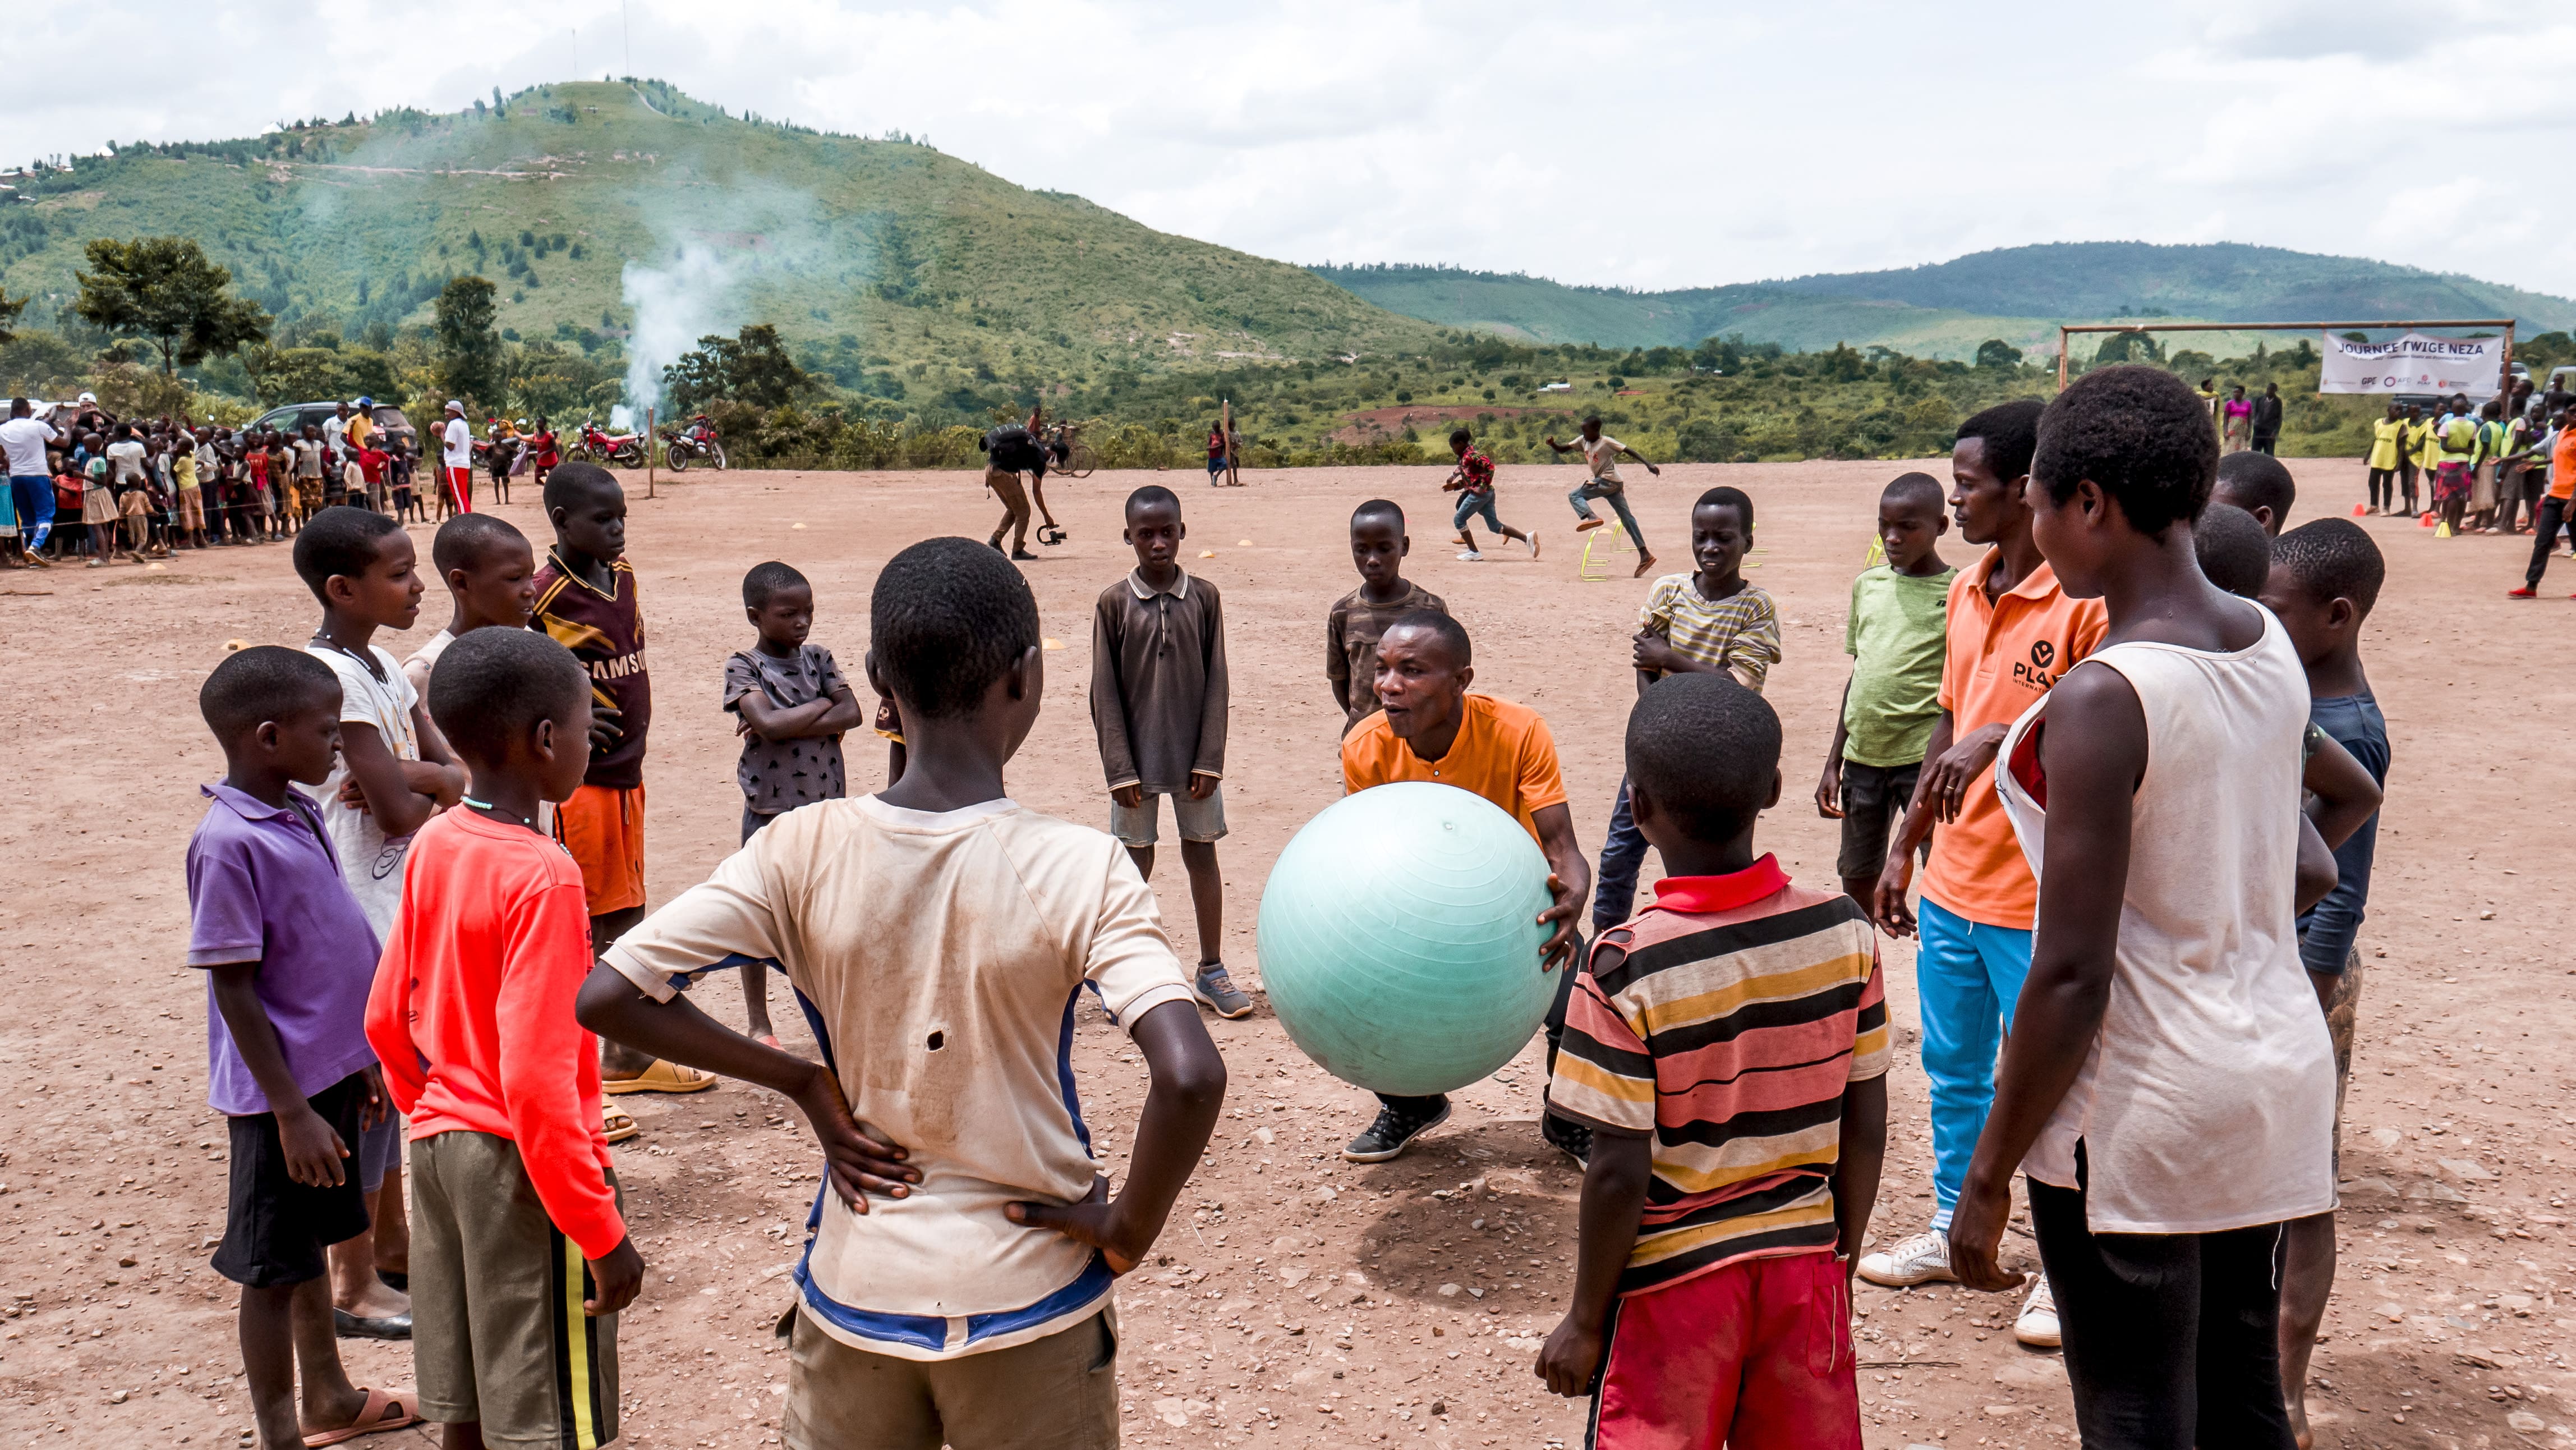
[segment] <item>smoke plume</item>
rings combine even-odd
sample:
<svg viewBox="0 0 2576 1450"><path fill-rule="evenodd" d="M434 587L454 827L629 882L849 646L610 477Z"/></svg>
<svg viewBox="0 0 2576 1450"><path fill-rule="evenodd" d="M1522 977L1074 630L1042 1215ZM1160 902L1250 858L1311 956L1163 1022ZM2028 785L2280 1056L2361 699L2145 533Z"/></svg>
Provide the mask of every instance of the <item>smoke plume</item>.
<svg viewBox="0 0 2576 1450"><path fill-rule="evenodd" d="M738 311L739 267L707 246L695 241L683 243L667 263L654 267L628 261L621 273L622 295L632 314L632 334L627 342L628 368L624 384L625 403L612 410L611 426L622 429L637 426L647 406L658 406L662 400L664 369L696 346L700 336L725 330Z"/></svg>

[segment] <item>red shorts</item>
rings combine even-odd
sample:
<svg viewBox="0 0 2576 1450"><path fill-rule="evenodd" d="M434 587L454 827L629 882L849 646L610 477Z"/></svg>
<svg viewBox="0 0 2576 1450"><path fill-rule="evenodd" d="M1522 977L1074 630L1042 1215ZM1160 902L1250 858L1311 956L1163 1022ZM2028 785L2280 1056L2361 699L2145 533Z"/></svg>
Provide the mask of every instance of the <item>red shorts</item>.
<svg viewBox="0 0 2576 1450"><path fill-rule="evenodd" d="M1828 1250L1740 1261L1675 1284L1620 1299L1614 1307L1586 1445L1601 1450L1716 1450L1727 1444L1748 1449L1862 1450L1845 1269Z"/></svg>
<svg viewBox="0 0 2576 1450"><path fill-rule="evenodd" d="M470 500L472 472L470 467L449 467L446 471L456 511L460 513L470 513L472 509Z"/></svg>
<svg viewBox="0 0 2576 1450"><path fill-rule="evenodd" d="M584 785L568 800L555 807L555 835L579 864L584 881L588 915L596 916L646 904L643 872L645 790L640 786L624 790Z"/></svg>

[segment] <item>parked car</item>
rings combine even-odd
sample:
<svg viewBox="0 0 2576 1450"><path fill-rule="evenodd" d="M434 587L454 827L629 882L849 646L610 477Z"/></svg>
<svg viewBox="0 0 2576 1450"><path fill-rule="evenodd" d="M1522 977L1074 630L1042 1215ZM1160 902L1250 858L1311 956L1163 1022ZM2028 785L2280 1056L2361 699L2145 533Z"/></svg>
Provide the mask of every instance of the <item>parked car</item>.
<svg viewBox="0 0 2576 1450"><path fill-rule="evenodd" d="M333 416L340 404L336 399L279 406L261 415L249 426L256 428L274 428L283 434L296 435L306 423L318 426ZM378 428L389 438L402 438L412 452L418 453L418 434L399 408L379 403L370 408L370 415Z"/></svg>

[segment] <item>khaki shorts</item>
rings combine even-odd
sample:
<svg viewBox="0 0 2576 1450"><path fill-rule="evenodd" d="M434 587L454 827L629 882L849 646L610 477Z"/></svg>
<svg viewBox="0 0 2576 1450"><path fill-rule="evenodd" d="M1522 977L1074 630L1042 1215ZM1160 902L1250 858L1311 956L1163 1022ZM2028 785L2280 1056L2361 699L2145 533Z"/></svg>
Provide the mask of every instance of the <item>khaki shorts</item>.
<svg viewBox="0 0 2576 1450"><path fill-rule="evenodd" d="M1170 795L1175 823L1182 840L1188 843L1214 842L1227 834L1221 785L1204 800L1192 799L1186 791ZM1152 847L1158 843L1160 810L1163 794L1145 794L1137 808L1124 807L1112 796L1110 812L1110 831L1123 845L1135 848Z"/></svg>
<svg viewBox="0 0 2576 1450"><path fill-rule="evenodd" d="M498 1450L593 1450L618 1436L617 1316L585 1317L581 1304L592 1288L580 1248L554 1228L532 1188L515 1143L494 1135L452 1129L412 1143L410 1280L414 1369L423 1417L440 1423L480 1422L484 1441Z"/></svg>
<svg viewBox="0 0 2576 1450"><path fill-rule="evenodd" d="M782 1434L788 1450L941 1450L1106 1450L1119 1444L1115 1312L1106 1308L1069 1328L1030 1343L948 1359L918 1362L857 1349L823 1332L801 1309L795 1313L791 1339L792 1368Z"/></svg>
<svg viewBox="0 0 2576 1450"><path fill-rule="evenodd" d="M202 531L206 525L201 488L187 488L178 491L178 508L180 528L193 531Z"/></svg>

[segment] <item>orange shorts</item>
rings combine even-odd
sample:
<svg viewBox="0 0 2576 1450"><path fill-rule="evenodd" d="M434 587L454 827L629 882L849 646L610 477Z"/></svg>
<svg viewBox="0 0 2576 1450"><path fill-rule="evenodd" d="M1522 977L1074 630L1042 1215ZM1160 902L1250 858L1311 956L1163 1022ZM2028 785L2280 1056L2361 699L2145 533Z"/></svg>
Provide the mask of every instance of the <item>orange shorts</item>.
<svg viewBox="0 0 2576 1450"><path fill-rule="evenodd" d="M621 789L584 785L568 800L556 806L554 834L579 864L584 880L588 914L593 917L646 904L643 872L645 793L643 786Z"/></svg>

